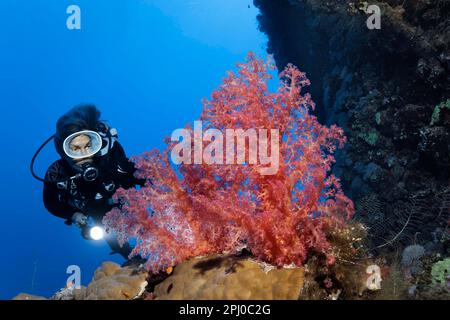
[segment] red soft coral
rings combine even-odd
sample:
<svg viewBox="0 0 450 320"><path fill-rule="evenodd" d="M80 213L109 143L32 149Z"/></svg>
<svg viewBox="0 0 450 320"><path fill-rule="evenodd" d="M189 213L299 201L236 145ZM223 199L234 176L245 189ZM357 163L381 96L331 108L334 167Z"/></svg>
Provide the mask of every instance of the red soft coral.
<svg viewBox="0 0 450 320"><path fill-rule="evenodd" d="M267 83L270 76L267 69L272 66L249 53L246 63L238 64L238 73L229 72L220 87L214 91L210 100L205 100L202 114L203 130L211 128L222 130L229 128L279 129L280 162L278 171L272 175L261 175L261 169L268 166L261 164L181 164L175 170L169 159L172 143L168 142L169 148L162 153L154 150L133 158L137 167L137 177L150 178L153 183L139 189L119 190L114 197L124 205L113 210L104 218L104 223L118 233L122 241L132 238L137 238L137 245L132 254L148 257L147 267L154 273L194 256L238 250L246 246L255 257L277 266L289 264L302 265L311 251L329 252L327 233L333 228L344 226L345 220L353 214L353 204L343 193L338 179L329 173L334 160L333 154L337 145L342 146L345 141L342 129L335 126L327 127L320 124L309 112L315 106L309 94L301 95L301 89L310 83L305 75L292 65L287 66L281 75L282 81L278 93L269 92Z"/></svg>

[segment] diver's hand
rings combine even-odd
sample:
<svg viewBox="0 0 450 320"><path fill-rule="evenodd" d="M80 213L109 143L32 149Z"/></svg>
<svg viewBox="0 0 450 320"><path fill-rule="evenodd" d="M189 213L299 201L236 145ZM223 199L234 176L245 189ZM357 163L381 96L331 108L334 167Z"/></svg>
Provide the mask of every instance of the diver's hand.
<svg viewBox="0 0 450 320"><path fill-rule="evenodd" d="M72 222L76 224L78 226L76 227L82 228L86 226L88 221L88 217L82 213L78 212L76 212L72 217Z"/></svg>

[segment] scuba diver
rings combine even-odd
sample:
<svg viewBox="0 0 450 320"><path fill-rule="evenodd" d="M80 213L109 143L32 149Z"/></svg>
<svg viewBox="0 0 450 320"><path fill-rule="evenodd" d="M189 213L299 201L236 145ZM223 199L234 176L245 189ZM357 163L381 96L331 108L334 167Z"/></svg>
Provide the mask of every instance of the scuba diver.
<svg viewBox="0 0 450 320"><path fill-rule="evenodd" d="M134 165L126 156L123 148L119 143L116 129L110 127L103 121L99 120L101 113L94 105L81 105L73 108L58 119L56 126L56 133L48 139L37 151L32 160L30 167L33 176L44 183L43 199L46 209L55 216L65 219L68 226L74 224L80 228L82 236L86 239L98 240L104 237L112 250L111 254L118 253L127 260L132 248L128 243L121 247L113 234L103 234L102 219L106 213L119 204L115 204L112 200L112 196L118 188L128 189L137 185L144 186L146 179L137 179L134 175L135 169ZM53 139L56 150L61 158L48 167L44 180L35 174L33 168L35 159L44 146Z"/></svg>

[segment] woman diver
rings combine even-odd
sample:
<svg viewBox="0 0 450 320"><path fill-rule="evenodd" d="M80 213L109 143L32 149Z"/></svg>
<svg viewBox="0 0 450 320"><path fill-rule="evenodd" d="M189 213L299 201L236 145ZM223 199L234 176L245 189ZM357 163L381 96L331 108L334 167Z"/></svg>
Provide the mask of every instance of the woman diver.
<svg viewBox="0 0 450 320"><path fill-rule="evenodd" d="M104 236L113 253L119 253L127 260L132 248L128 243L121 247L116 238L111 234L103 235L102 220L103 216L118 204L113 203L112 196L119 187L126 189L138 185L143 186L147 181L135 178L134 173L136 169L126 156L124 150L118 141L117 131L100 120L100 111L93 105L81 105L75 107L59 118L56 125L56 133L51 137L38 149L31 162L31 172L33 176L44 183L43 199L46 209L55 216L65 219L67 225L74 224L79 227L84 238L98 240ZM33 168L35 159L44 146L53 138L56 150L61 157L49 167L43 180L35 174Z"/></svg>

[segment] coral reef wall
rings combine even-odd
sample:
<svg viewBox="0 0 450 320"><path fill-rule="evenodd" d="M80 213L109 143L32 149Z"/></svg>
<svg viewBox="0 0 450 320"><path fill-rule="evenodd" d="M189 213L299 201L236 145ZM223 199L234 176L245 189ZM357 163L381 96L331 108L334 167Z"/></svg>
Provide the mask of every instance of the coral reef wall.
<svg viewBox="0 0 450 320"><path fill-rule="evenodd" d="M293 63L307 73L311 81L311 93L317 104L317 115L324 124L337 124L344 129L349 141L337 160L336 172L342 179L345 192L355 201L357 218L371 226L372 241L375 246L397 241L407 244L418 241L434 245L447 232L450 210L450 28L450 1L389 1L369 2L381 8L381 29L370 30L365 24L370 15L364 9L368 2L298 0L253 0L260 11L259 19L260 29L269 37L268 48L281 71L287 63Z"/></svg>

